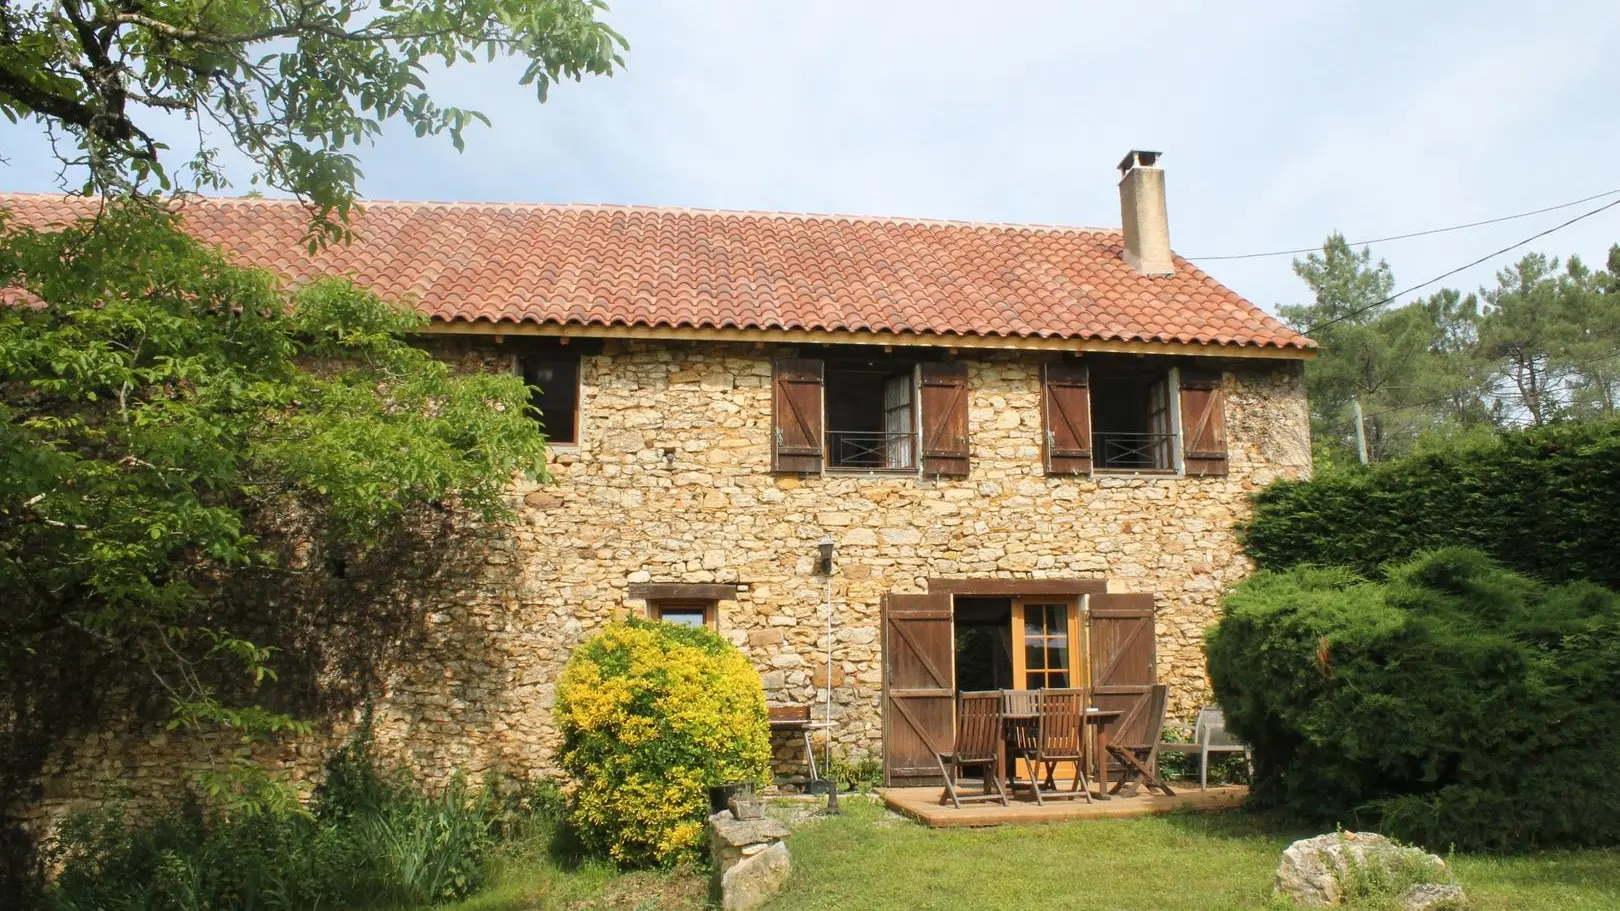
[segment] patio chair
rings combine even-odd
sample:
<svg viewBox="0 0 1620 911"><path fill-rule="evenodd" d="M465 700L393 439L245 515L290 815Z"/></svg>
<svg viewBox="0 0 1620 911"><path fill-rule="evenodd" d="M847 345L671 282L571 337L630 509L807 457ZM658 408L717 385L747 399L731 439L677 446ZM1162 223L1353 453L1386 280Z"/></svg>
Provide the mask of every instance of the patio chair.
<svg viewBox="0 0 1620 911"><path fill-rule="evenodd" d="M1227 732L1222 710L1215 706L1206 706L1199 710L1196 721L1191 731L1191 743L1160 742L1158 748L1160 752L1168 751L1186 754L1198 754L1200 759L1200 769L1199 782L1201 790L1206 790L1209 758L1212 753L1242 753L1252 770L1252 759L1249 746L1237 740ZM1186 725L1173 725L1171 727L1186 731Z"/></svg>
<svg viewBox="0 0 1620 911"><path fill-rule="evenodd" d="M1021 759L1029 772L1028 786L1038 806L1042 802L1036 766L1038 712L1041 690L1002 690L1003 727L1007 752L1009 788L1015 793L1027 784L1019 780L1017 771Z"/></svg>
<svg viewBox="0 0 1620 911"><path fill-rule="evenodd" d="M1158 773L1157 759L1162 735L1167 698L1167 686L1160 684L1150 688L1143 726L1137 728L1139 735L1128 740L1108 743L1108 753L1120 762L1122 773L1120 779L1110 790L1110 794L1117 794L1129 783L1139 776L1149 790L1159 789L1167 796L1174 796L1174 791L1162 781Z"/></svg>
<svg viewBox="0 0 1620 911"><path fill-rule="evenodd" d="M997 801L1006 807L1008 800L1002 782L1000 743L1002 729L1001 710L1001 695L998 691L961 693L959 698L955 739L952 751L935 753L935 758L945 782L945 789L940 798L942 804L949 800L955 809L960 809L963 802ZM959 791L963 769L979 768L983 775L983 793L975 795L962 795Z"/></svg>
<svg viewBox="0 0 1620 911"><path fill-rule="evenodd" d="M1036 752L1034 766L1045 766L1045 791L1037 789L1037 797L1071 799L1083 796L1087 803L1092 802L1089 784L1084 775L1084 768L1087 757L1085 713L1088 705L1087 692L1084 688L1047 689L1041 691L1037 714ZM1059 762L1072 763L1073 777L1069 791L1058 791L1054 780L1056 767ZM1040 774L1032 767L1032 777Z"/></svg>

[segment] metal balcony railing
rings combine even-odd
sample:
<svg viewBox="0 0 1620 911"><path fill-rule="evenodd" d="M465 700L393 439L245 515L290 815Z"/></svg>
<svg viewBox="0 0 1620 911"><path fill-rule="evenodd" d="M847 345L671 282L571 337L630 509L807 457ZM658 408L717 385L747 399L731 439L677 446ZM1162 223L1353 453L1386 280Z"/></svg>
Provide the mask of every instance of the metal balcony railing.
<svg viewBox="0 0 1620 911"><path fill-rule="evenodd" d="M830 469L903 470L916 468L917 434L910 432L881 432L828 430L825 435Z"/></svg>
<svg viewBox="0 0 1620 911"><path fill-rule="evenodd" d="M1093 434L1095 466L1101 469L1148 470L1168 470L1174 468L1171 456L1176 434L1161 433L1099 432Z"/></svg>

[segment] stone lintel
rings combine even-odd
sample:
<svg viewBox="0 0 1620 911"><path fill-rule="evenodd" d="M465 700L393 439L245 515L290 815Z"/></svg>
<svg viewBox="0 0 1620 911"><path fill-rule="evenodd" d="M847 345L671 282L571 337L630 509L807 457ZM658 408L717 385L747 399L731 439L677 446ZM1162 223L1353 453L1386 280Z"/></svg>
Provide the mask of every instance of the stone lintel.
<svg viewBox="0 0 1620 911"><path fill-rule="evenodd" d="M1076 596L1090 594L1100 595L1107 593L1107 581L1102 579L1016 579L928 578L927 585L929 593L940 593L970 596L1009 597L1026 596Z"/></svg>
<svg viewBox="0 0 1620 911"><path fill-rule="evenodd" d="M641 600L726 601L735 600L739 587L735 584L693 583L636 583L628 586L628 598Z"/></svg>

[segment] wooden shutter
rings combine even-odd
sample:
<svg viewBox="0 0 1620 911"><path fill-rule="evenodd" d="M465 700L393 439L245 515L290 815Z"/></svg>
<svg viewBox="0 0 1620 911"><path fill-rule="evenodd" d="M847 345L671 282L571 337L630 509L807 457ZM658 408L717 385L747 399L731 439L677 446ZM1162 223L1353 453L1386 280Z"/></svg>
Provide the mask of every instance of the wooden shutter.
<svg viewBox="0 0 1620 911"><path fill-rule="evenodd" d="M965 476L969 474L970 461L967 370L966 364L946 363L921 363L921 412L923 473L941 476Z"/></svg>
<svg viewBox="0 0 1620 911"><path fill-rule="evenodd" d="M885 595L882 625L883 682L882 717L885 784L892 786L916 786L942 784L934 753L951 751L954 743L954 637L950 594Z"/></svg>
<svg viewBox="0 0 1620 911"><path fill-rule="evenodd" d="M1121 711L1123 715L1108 728L1111 742L1124 745L1141 743L1147 738L1150 721L1147 714L1153 686L1156 682L1156 643L1154 599L1152 595L1136 594L1089 595L1089 644L1094 704L1100 709Z"/></svg>
<svg viewBox="0 0 1620 911"><path fill-rule="evenodd" d="M780 472L819 473L823 468L823 361L810 359L777 359L773 365L773 469Z"/></svg>
<svg viewBox="0 0 1620 911"><path fill-rule="evenodd" d="M1228 472L1227 442L1224 418L1225 400L1221 373L1217 372L1184 369L1180 371L1180 404L1182 427L1184 470L1187 476L1225 476Z"/></svg>
<svg viewBox="0 0 1620 911"><path fill-rule="evenodd" d="M1077 364L1046 364L1043 369L1042 385L1044 462L1048 474L1090 474L1092 467L1092 442L1087 367Z"/></svg>

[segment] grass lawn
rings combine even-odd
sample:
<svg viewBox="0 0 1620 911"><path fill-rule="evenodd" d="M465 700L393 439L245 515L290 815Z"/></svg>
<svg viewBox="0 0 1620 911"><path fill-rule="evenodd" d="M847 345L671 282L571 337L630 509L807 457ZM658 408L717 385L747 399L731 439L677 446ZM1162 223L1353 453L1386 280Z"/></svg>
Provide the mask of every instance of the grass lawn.
<svg viewBox="0 0 1620 911"><path fill-rule="evenodd" d="M767 911L922 909L1053 909L1141 911L1171 909L1272 909L1271 879L1280 851L1294 838L1317 833L1284 830L1266 818L1239 812L1108 820L976 830L930 830L893 817L869 801L848 800L842 817L804 823L789 842L795 865L794 879ZM509 862L493 889L455 908L460 911L654 911L702 908L704 881L700 873L615 875L601 866L566 871L541 853ZM1620 907L1620 850L1546 853L1514 858L1460 857L1453 859L1454 872L1470 896L1470 908L1527 911L1610 911Z"/></svg>

